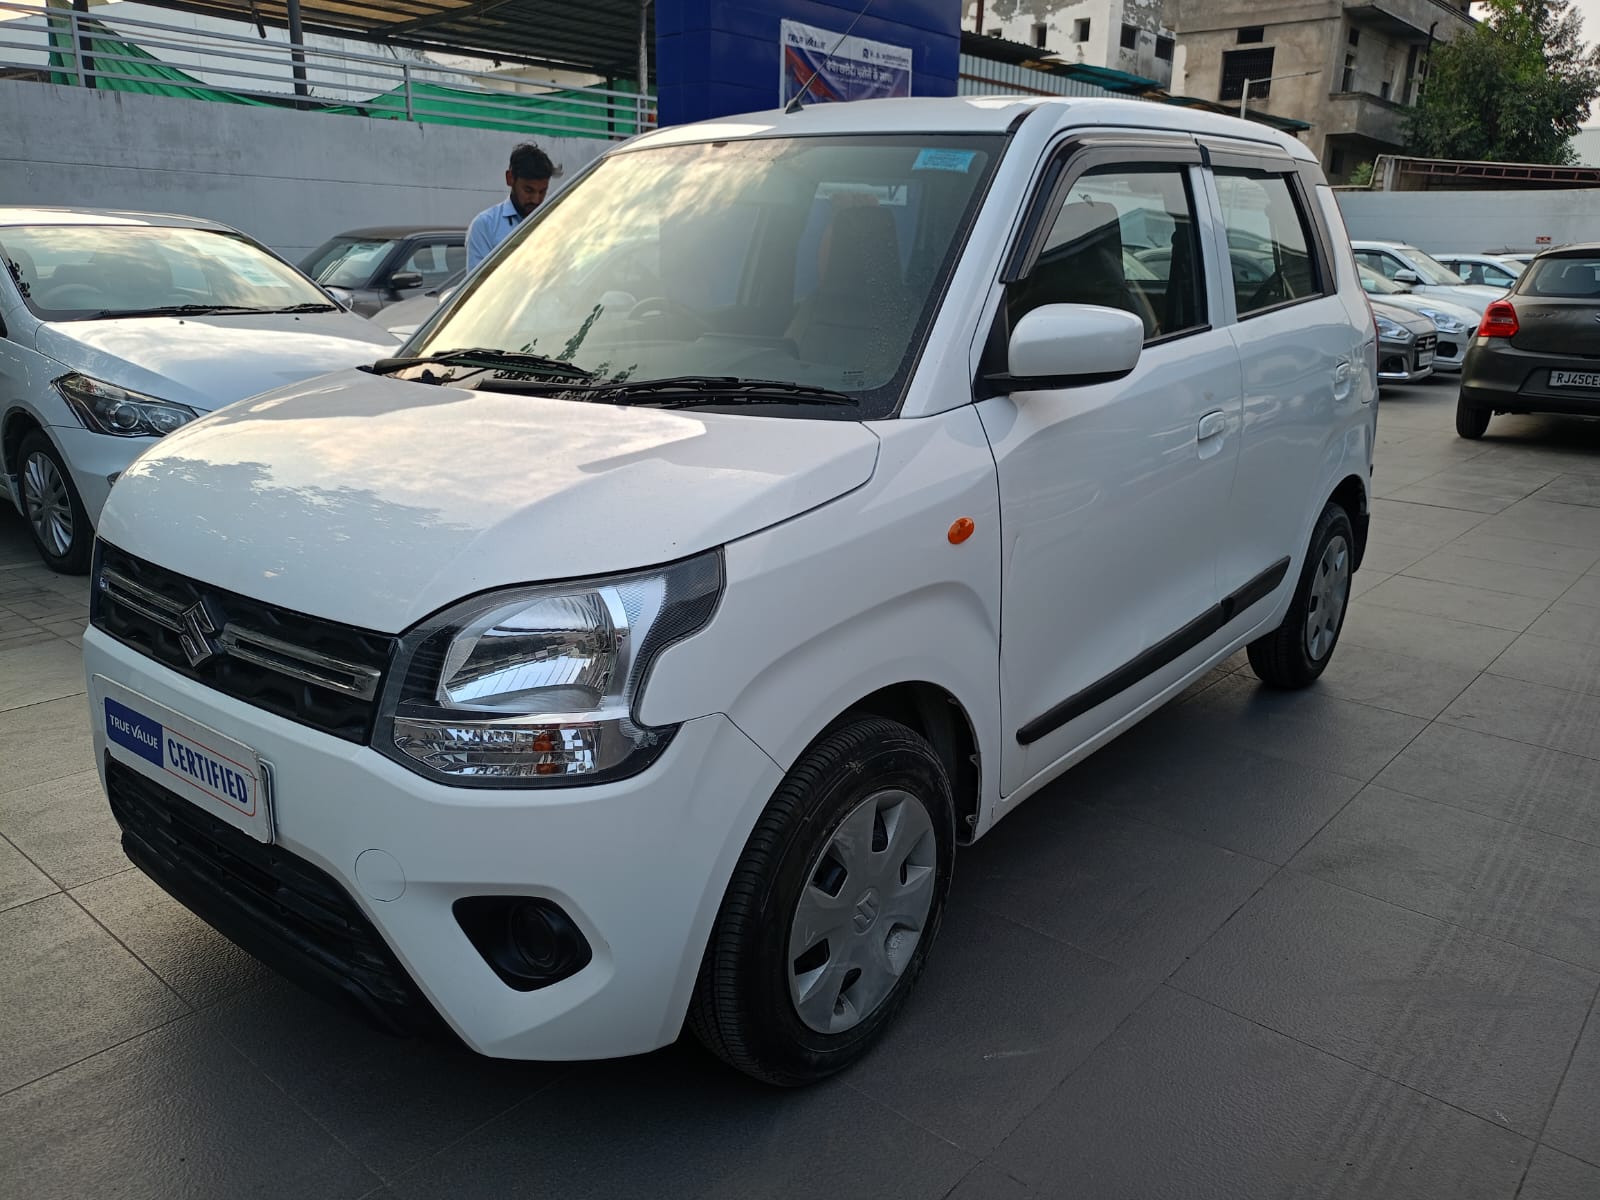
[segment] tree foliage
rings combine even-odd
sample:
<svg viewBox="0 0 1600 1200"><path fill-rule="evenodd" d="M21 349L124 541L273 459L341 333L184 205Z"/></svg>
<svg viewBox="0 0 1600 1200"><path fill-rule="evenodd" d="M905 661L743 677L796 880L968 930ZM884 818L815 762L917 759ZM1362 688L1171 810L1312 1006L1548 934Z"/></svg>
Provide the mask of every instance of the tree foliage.
<svg viewBox="0 0 1600 1200"><path fill-rule="evenodd" d="M1570 143L1600 92L1600 49L1582 42L1582 18L1568 0L1489 0L1483 20L1450 42L1433 47L1422 97L1410 116L1411 151L1418 156L1488 161L1569 164L1576 158Z"/></svg>

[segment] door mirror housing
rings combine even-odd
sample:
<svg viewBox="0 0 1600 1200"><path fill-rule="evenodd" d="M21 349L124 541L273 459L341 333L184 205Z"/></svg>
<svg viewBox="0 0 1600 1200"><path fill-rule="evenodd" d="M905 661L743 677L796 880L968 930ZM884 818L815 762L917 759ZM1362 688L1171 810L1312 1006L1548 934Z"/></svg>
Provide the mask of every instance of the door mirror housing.
<svg viewBox="0 0 1600 1200"><path fill-rule="evenodd" d="M390 288L397 291L405 291L421 287L423 283L423 277L421 273L416 271L400 271L394 273L390 276L389 283Z"/></svg>
<svg viewBox="0 0 1600 1200"><path fill-rule="evenodd" d="M1402 269L1395 274L1394 278L1395 282L1408 285L1415 285L1421 283L1421 277L1414 271L1407 269Z"/></svg>
<svg viewBox="0 0 1600 1200"><path fill-rule="evenodd" d="M1138 364L1145 337L1144 322L1137 316L1122 309L1080 304L1046 304L1030 311L1018 320L1009 339L1006 376L990 380L1003 391L1044 389L1111 381L1129 375Z"/></svg>

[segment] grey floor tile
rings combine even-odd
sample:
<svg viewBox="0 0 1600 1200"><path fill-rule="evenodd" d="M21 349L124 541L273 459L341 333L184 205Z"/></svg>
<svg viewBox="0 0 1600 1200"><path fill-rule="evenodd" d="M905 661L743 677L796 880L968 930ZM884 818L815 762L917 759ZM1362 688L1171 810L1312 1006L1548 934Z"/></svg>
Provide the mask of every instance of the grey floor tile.
<svg viewBox="0 0 1600 1200"><path fill-rule="evenodd" d="M1448 548L1407 567L1403 574L1411 577L1535 598L1550 602L1561 598L1581 577L1575 572L1501 562L1457 553Z"/></svg>
<svg viewBox="0 0 1600 1200"><path fill-rule="evenodd" d="M1290 864L1291 869L1600 972L1600 847L1565 839L1461 809L1374 786L1363 791Z"/></svg>
<svg viewBox="0 0 1600 1200"><path fill-rule="evenodd" d="M1248 748L1208 744L1209 732L1192 729L1180 716L1169 719L1158 718L1132 730L1075 768L1060 786L1077 803L1189 835L1222 848L1282 864L1362 788L1360 780L1262 754Z"/></svg>
<svg viewBox="0 0 1600 1200"><path fill-rule="evenodd" d="M1423 732L1375 780L1380 785L1480 813L1551 834L1600 846L1600 764L1597 760L1436 723Z"/></svg>
<svg viewBox="0 0 1600 1200"><path fill-rule="evenodd" d="M75 1200L90 1196L159 1200L183 1197L206 1200L224 1197L362 1197L380 1182L215 1035L206 1034L191 1017L120 1046L0 1098L0 1194L31 1200Z"/></svg>
<svg viewBox="0 0 1600 1200"><path fill-rule="evenodd" d="M994 1164L1047 1196L1161 1200L1212 1197L1234 1200L1283 1200L1289 1196L1368 1200L1507 1200L1513 1193L1534 1146L1517 1135L1197 1000L1162 989L992 1155Z"/></svg>
<svg viewBox="0 0 1600 1200"><path fill-rule="evenodd" d="M1411 577L1402 573L1364 595L1362 603L1522 632L1549 606L1549 601L1480 588Z"/></svg>
<svg viewBox="0 0 1600 1200"><path fill-rule="evenodd" d="M95 768L86 701L80 696L25 707L0 711L0 774L0 797L8 792Z"/></svg>
<svg viewBox="0 0 1600 1200"><path fill-rule="evenodd" d="M1483 670L1517 637L1516 632L1369 604L1364 596L1349 608L1341 634L1341 645L1348 643L1473 670Z"/></svg>
<svg viewBox="0 0 1600 1200"><path fill-rule="evenodd" d="M1600 642L1586 644L1524 633L1488 669L1488 673L1588 695L1600 695Z"/></svg>
<svg viewBox="0 0 1600 1200"><path fill-rule="evenodd" d="M1271 875L1272 865L1164 830L1070 804L1070 777L1032 800L964 854L951 903L976 905L1153 979L1165 978Z"/></svg>
<svg viewBox="0 0 1600 1200"><path fill-rule="evenodd" d="M23 622L21 618L6 618L0 614L0 652L4 652L58 640L55 635L43 628L32 624Z"/></svg>
<svg viewBox="0 0 1600 1200"><path fill-rule="evenodd" d="M1554 603L1527 631L1536 635L1574 642L1589 646L1600 645L1600 607L1583 604L1571 603L1563 599Z"/></svg>
<svg viewBox="0 0 1600 1200"><path fill-rule="evenodd" d="M1327 1052L1526 1135L1535 1135L1548 1111L1600 977L1588 971L1500 942L1288 870L1275 878L1175 976L1174 986Z"/></svg>
<svg viewBox="0 0 1600 1200"><path fill-rule="evenodd" d="M992 1149L1155 988L1154 982L959 901L951 906L923 978L883 1043L846 1077L852 1086L941 1137L979 1156ZM952 1014L984 1014L972 1022L952 1018Z"/></svg>
<svg viewBox="0 0 1600 1200"><path fill-rule="evenodd" d="M1380 538L1384 543L1434 552L1467 531L1487 521L1497 519L1485 515L1392 500L1374 499L1370 504L1372 536Z"/></svg>
<svg viewBox="0 0 1600 1200"><path fill-rule="evenodd" d="M1375 531L1365 550L1361 568L1361 573L1374 572L1385 575L1397 573L1434 552L1434 547L1420 548L1390 543L1383 540L1379 531Z"/></svg>
<svg viewBox="0 0 1600 1200"><path fill-rule="evenodd" d="M1536 494L1537 500L1573 505L1600 507L1600 478L1594 475L1564 474L1540 488Z"/></svg>
<svg viewBox="0 0 1600 1200"><path fill-rule="evenodd" d="M1515 494L1505 495L1483 490L1471 490L1440 485L1436 475L1423 482L1419 482L1386 494L1387 499L1484 514L1493 514L1504 510L1528 493L1519 490Z"/></svg>
<svg viewBox="0 0 1600 1200"><path fill-rule="evenodd" d="M1031 1193L1026 1186L1000 1169L981 1161L945 1198L945 1200L1029 1200Z"/></svg>
<svg viewBox="0 0 1600 1200"><path fill-rule="evenodd" d="M1600 1011L1591 1013L1587 1026L1573 1056L1542 1137L1545 1143L1600 1167Z"/></svg>
<svg viewBox="0 0 1600 1200"><path fill-rule="evenodd" d="M1503 535L1587 549L1600 550L1600 510L1531 498L1520 502L1503 512L1484 521L1478 528L1485 534Z"/></svg>
<svg viewBox="0 0 1600 1200"><path fill-rule="evenodd" d="M7 839L0 837L0 911L52 894L59 890L56 884L40 871Z"/></svg>
<svg viewBox="0 0 1600 1200"><path fill-rule="evenodd" d="M1391 574L1380 573L1369 569L1369 564L1364 563L1362 568L1355 576L1352 582L1351 593L1352 598L1359 597L1392 577Z"/></svg>
<svg viewBox="0 0 1600 1200"><path fill-rule="evenodd" d="M294 1101L386 1181L416 1165L571 1070L569 1064L545 1064L484 1058L445 1038L402 1039L386 1035L274 976L200 1014L202 1027L225 1038Z"/></svg>
<svg viewBox="0 0 1600 1200"><path fill-rule="evenodd" d="M1212 747L1224 744L1364 781L1376 775L1427 723L1422 719L1338 698L1315 687L1292 693L1267 688L1252 677L1238 675L1207 691L1182 712L1189 734L1203 734Z"/></svg>
<svg viewBox="0 0 1600 1200"><path fill-rule="evenodd" d="M1335 697L1427 719L1435 717L1477 677L1477 671L1349 643L1339 647L1315 686L1318 691Z"/></svg>
<svg viewBox="0 0 1600 1200"><path fill-rule="evenodd" d="M1487 533L1479 529L1467 532L1447 545L1445 552L1509 564L1563 572L1586 572L1600 561L1600 550L1564 546L1517 537Z"/></svg>
<svg viewBox="0 0 1600 1200"><path fill-rule="evenodd" d="M0 692L0 710L20 708L85 693L86 687L81 650L66 644L58 639L0 652L0 677L7 684Z"/></svg>
<svg viewBox="0 0 1600 1200"><path fill-rule="evenodd" d="M1560 599L1569 604L1577 604L1600 608L1600 575L1590 573L1577 581Z"/></svg>
<svg viewBox="0 0 1600 1200"><path fill-rule="evenodd" d="M0 1047L0 1092L14 1088L178 1017L187 1011L186 1006L65 895L52 895L0 914Z"/></svg>
<svg viewBox="0 0 1600 1200"><path fill-rule="evenodd" d="M641 1060L586 1065L388 1185L400 1197L490 1198L545 1193L571 1200L659 1200L664 1196L730 1200L794 1196L797 1183L806 1194L921 1199L950 1191L976 1165L973 1157L881 1106L839 1079L797 1092L765 1088L734 1075L695 1049L681 1045Z"/></svg>
<svg viewBox="0 0 1600 1200"><path fill-rule="evenodd" d="M72 890L73 897L188 1003L201 1008L269 978L269 971L175 901L141 871L131 868Z"/></svg>
<svg viewBox="0 0 1600 1200"><path fill-rule="evenodd" d="M58 883L69 888L125 870L129 864L120 846L120 832L100 786L97 773L91 770L16 791L0 792L0 831Z"/></svg>
<svg viewBox="0 0 1600 1200"><path fill-rule="evenodd" d="M1488 674L1479 677L1439 718L1444 723L1591 758L1600 758L1600 697L1587 696L1547 686Z"/></svg>
<svg viewBox="0 0 1600 1200"><path fill-rule="evenodd" d="M1583 1162L1542 1145L1536 1152L1517 1200L1593 1200L1600 1195L1600 1167Z"/></svg>

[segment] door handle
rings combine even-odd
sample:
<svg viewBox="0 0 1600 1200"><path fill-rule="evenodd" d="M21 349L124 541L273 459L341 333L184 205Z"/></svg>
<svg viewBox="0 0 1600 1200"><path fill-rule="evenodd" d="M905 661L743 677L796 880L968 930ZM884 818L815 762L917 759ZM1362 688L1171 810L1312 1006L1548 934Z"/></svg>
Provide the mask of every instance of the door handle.
<svg viewBox="0 0 1600 1200"><path fill-rule="evenodd" d="M1221 435L1225 433L1227 428L1227 418L1225 412L1218 410L1206 414L1200 418L1197 429L1197 440L1203 442Z"/></svg>

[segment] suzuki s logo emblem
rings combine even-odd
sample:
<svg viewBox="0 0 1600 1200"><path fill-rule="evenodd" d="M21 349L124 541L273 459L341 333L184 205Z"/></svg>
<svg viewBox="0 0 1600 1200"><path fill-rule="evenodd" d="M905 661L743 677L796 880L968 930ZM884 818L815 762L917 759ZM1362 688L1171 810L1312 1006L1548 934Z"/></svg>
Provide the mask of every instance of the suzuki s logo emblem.
<svg viewBox="0 0 1600 1200"><path fill-rule="evenodd" d="M878 918L880 907L880 901L875 889L869 888L857 902L853 917L853 923L857 933L866 933Z"/></svg>
<svg viewBox="0 0 1600 1200"><path fill-rule="evenodd" d="M192 667L198 667L218 654L220 650L212 636L217 633L216 625L202 600L181 613L182 629L180 636L180 645Z"/></svg>

